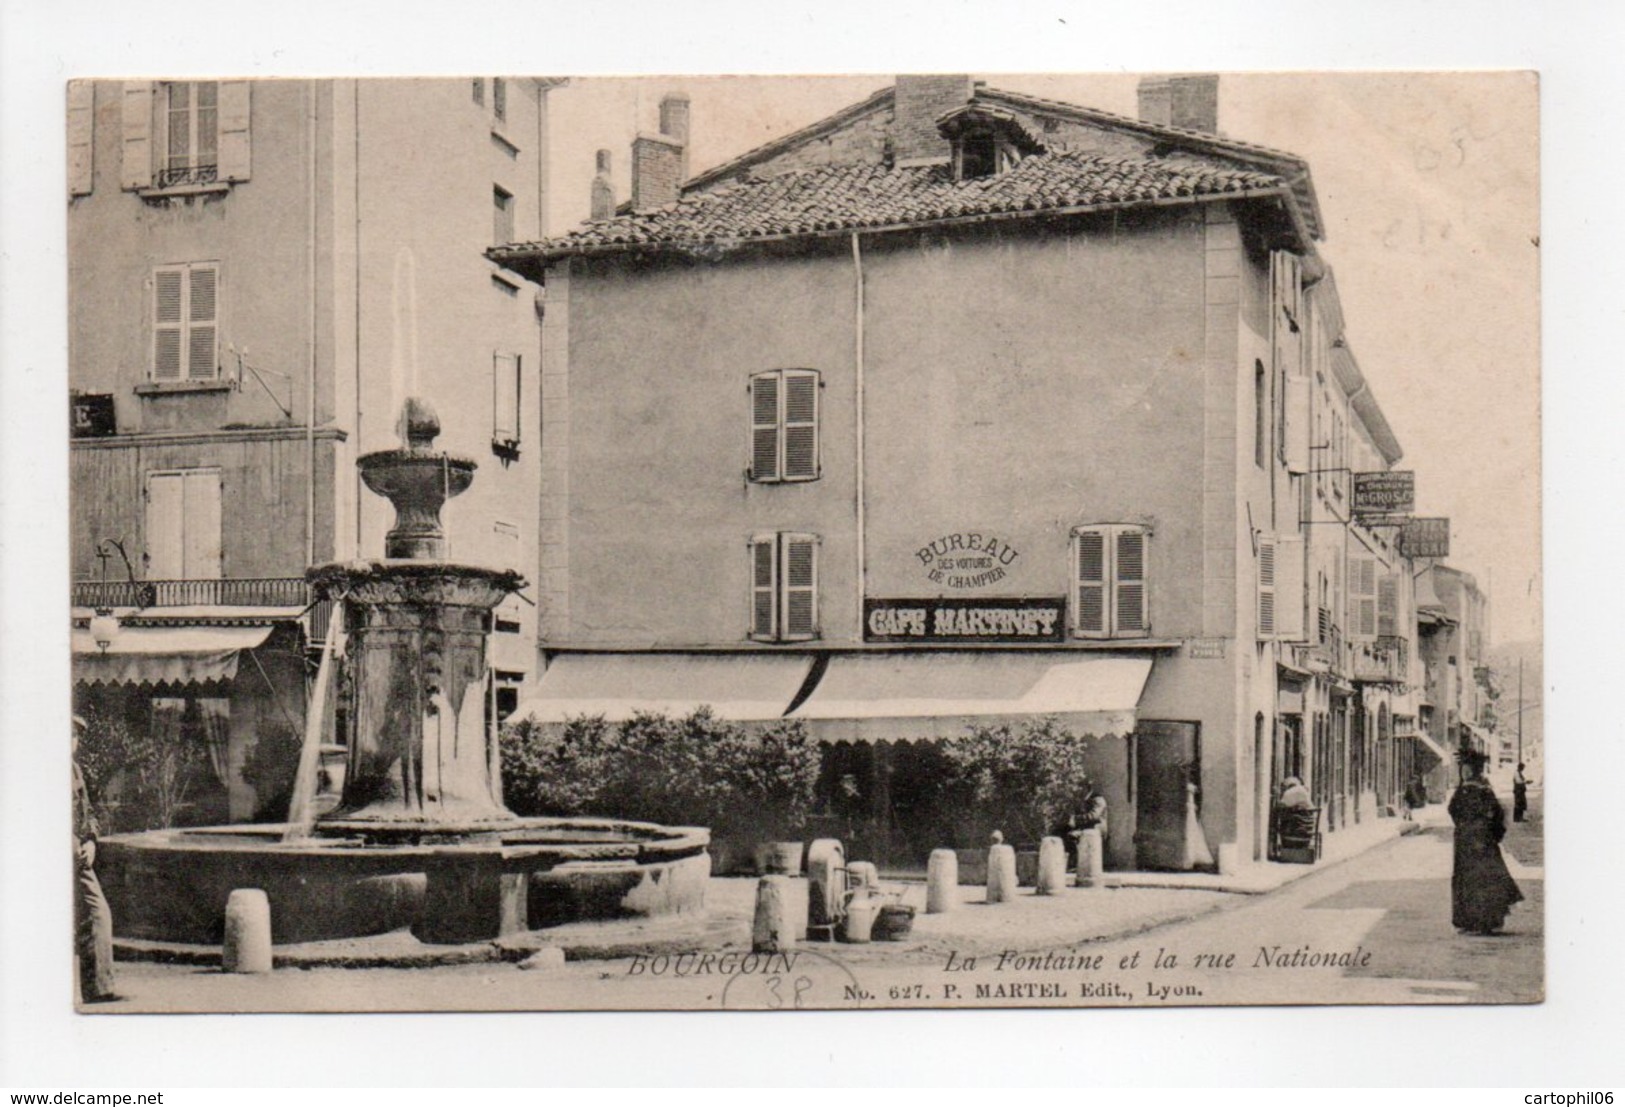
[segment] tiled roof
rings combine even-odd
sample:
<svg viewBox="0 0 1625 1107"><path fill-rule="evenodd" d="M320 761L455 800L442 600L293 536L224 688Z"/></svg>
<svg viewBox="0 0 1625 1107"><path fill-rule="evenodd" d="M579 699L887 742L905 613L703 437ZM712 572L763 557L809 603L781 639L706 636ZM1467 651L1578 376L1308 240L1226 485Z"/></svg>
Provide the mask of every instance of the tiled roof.
<svg viewBox="0 0 1625 1107"><path fill-rule="evenodd" d="M1285 190L1286 182L1274 175L1167 158L1127 158L1062 152L1025 157L1009 170L994 176L954 182L946 165L894 168L866 164L819 167L690 195L664 208L589 223L571 234L539 242L494 248L488 255L500 263L529 263L525 268L572 255L620 250L696 248L705 245L911 226L965 218L1083 210Z"/></svg>

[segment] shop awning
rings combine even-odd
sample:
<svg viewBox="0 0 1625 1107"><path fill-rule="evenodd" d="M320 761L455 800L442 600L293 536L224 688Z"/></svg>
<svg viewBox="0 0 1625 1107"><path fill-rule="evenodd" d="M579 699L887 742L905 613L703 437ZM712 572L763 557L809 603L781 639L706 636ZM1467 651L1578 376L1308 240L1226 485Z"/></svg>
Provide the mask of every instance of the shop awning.
<svg viewBox="0 0 1625 1107"><path fill-rule="evenodd" d="M120 627L105 651L99 650L89 630L73 629L71 639L73 674L75 682L113 684L191 684L234 680L241 650L260 647L274 630L268 626L196 626Z"/></svg>
<svg viewBox="0 0 1625 1107"><path fill-rule="evenodd" d="M548 723L581 716L601 716L612 722L623 721L642 711L676 717L686 716L702 706L709 706L717 718L736 721L769 720L781 717L804 684L813 662L809 655L603 654L566 654L555 657L541 678L535 696L522 703L513 716Z"/></svg>
<svg viewBox="0 0 1625 1107"><path fill-rule="evenodd" d="M1440 763L1448 763L1451 755L1428 735L1419 731L1407 736L1415 738L1422 747L1438 759Z"/></svg>
<svg viewBox="0 0 1625 1107"><path fill-rule="evenodd" d="M1064 716L1071 729L1096 735L1129 733L1134 727L1138 703L1154 662L1147 658L968 651L961 653L882 653L834 657L814 693L791 714L796 719L857 721L856 737L953 737L966 723L992 716ZM935 728L922 720L942 721Z"/></svg>

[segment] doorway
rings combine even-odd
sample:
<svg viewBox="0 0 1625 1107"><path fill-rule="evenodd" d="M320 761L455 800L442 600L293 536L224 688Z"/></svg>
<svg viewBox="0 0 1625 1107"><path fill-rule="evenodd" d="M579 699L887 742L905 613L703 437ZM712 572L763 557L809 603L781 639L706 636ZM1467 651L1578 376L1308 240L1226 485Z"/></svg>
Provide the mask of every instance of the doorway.
<svg viewBox="0 0 1625 1107"><path fill-rule="evenodd" d="M1200 796L1199 723L1142 720L1134 734L1135 828L1134 840L1136 867L1142 870L1177 870L1183 867L1186 813L1186 783L1197 783Z"/></svg>

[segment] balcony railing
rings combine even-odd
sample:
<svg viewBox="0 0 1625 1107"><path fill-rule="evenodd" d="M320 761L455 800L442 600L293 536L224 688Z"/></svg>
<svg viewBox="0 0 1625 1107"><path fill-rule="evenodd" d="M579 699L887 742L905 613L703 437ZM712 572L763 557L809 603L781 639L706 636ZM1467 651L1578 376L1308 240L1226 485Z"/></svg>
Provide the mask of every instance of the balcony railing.
<svg viewBox="0 0 1625 1107"><path fill-rule="evenodd" d="M72 601L75 606L143 609L194 606L311 608L304 618L307 638L313 646L323 641L331 614L331 601L315 602L314 592L302 577L287 578L197 579L135 581L73 581Z"/></svg>
<svg viewBox="0 0 1625 1107"><path fill-rule="evenodd" d="M163 189L212 184L218 182L218 167L214 165L198 165L198 166L163 168L158 171L155 183L158 188Z"/></svg>

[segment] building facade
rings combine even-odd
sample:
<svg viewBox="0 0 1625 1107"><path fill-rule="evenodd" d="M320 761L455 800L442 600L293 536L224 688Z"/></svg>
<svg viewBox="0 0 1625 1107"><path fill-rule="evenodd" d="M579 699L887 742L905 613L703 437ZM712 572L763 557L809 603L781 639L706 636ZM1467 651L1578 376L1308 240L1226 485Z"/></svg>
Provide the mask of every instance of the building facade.
<svg viewBox="0 0 1625 1107"><path fill-rule="evenodd" d="M963 76L908 77L826 120L685 180L686 103L662 107L662 133L637 139L631 201L570 235L491 251L518 276L544 285L540 615L546 672L526 712L545 720L711 705L723 718L804 720L891 830L869 847L892 864L917 864L952 831L951 814L914 809L935 745L973 725L1051 717L1092 738L1093 770L1113 812L1106 859L1114 868L1179 868L1191 806L1221 868L1267 857L1271 803L1289 772L1310 784L1331 832L1394 811L1416 722L1414 588L1391 529L1359 523L1349 503L1351 471L1387 470L1402 454L1348 346L1331 272L1316 252L1321 220L1307 166L1296 157L1219 136L1215 78L1146 81L1139 120L988 88Z"/></svg>
<svg viewBox="0 0 1625 1107"><path fill-rule="evenodd" d="M453 559L536 574L540 429L539 289L482 256L491 245L543 235L547 80L478 77L467 80L81 81L69 86L69 239L72 537L76 696L144 726L162 710L216 719L212 815L248 818L261 800L240 776L244 760L270 724L302 730L309 652L321 646L328 612L311 608L303 572L314 562L380 556L390 508L360 486L355 457L399 444L396 422L407 395L421 394L437 409L444 429L438 445L478 460L482 478L445 512ZM535 670L534 611L517 599L498 613L493 659L506 702ZM88 625L98 608L116 619L117 633L102 643ZM200 630L236 632L203 642Z"/></svg>

